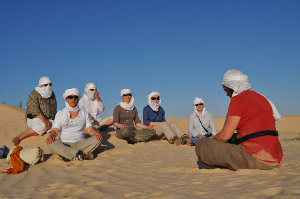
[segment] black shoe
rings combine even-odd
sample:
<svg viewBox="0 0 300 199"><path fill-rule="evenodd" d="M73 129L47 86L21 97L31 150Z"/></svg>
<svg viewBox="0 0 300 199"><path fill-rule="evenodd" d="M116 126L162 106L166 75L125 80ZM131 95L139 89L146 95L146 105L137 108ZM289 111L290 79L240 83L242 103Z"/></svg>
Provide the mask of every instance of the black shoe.
<svg viewBox="0 0 300 199"><path fill-rule="evenodd" d="M136 144L138 141L134 138L128 138L127 141L128 144Z"/></svg>

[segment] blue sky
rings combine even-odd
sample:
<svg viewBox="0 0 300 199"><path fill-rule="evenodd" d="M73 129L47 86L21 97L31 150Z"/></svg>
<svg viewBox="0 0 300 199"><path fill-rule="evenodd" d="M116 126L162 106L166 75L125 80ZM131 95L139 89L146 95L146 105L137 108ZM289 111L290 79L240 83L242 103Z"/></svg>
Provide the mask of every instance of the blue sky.
<svg viewBox="0 0 300 199"><path fill-rule="evenodd" d="M37 1L1 1L0 3L0 67L1 71L0 86L0 101L17 106L21 100L25 105L29 93L33 90L41 76L49 76L53 82L53 89L56 93L59 110L65 106L62 96L65 89L75 87L82 91L86 83L93 82L97 84L106 109L102 116L112 115L113 109L121 100L119 93L122 88L132 89L137 107L140 113L147 102L146 96L153 91L160 91L162 99L162 105L168 118L187 118L193 110L192 104L195 96L204 98L207 110L217 117L225 117L229 101L220 84L223 75L228 69L236 68L248 75L253 89L265 95L275 104L282 115L300 115L300 11L300 1L285 0L281 1L272 0L254 1L239 0L215 1L172 0L104 1Z"/></svg>

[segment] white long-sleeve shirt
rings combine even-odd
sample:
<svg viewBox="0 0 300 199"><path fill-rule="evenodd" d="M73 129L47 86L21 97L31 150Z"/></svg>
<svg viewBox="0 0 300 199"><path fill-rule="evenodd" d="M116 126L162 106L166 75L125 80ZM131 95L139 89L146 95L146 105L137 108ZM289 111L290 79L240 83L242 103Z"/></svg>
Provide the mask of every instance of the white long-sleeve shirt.
<svg viewBox="0 0 300 199"><path fill-rule="evenodd" d="M189 121L188 128L190 134L195 137L195 136L199 134L202 135L208 134L206 132L200 123L199 119L198 118L194 112L190 115ZM199 117L203 125L208 131L214 135L216 135L216 127L212 116L209 112L205 111L205 113L201 116Z"/></svg>
<svg viewBox="0 0 300 199"><path fill-rule="evenodd" d="M101 101L99 102L95 99L96 100L92 100L88 99L85 95L80 99L79 103L79 107L86 110L93 118L94 120L101 121L102 119L99 113L99 112L103 112L104 108L104 106Z"/></svg>

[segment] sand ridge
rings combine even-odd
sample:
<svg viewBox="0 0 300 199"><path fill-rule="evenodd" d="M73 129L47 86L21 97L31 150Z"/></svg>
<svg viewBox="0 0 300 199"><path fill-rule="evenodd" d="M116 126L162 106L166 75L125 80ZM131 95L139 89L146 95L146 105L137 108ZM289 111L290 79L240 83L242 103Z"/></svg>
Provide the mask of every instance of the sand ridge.
<svg viewBox="0 0 300 199"><path fill-rule="evenodd" d="M39 146L44 149L48 158L46 162L30 167L28 171L15 176L0 174L0 198L121 198L160 198L164 199L189 198L299 198L300 174L299 168L300 164L300 151L299 131L290 128L295 120L284 117L283 123L280 127L280 138L284 151L284 161L282 167L268 171L252 170L245 169L236 171L218 169L212 170L201 170L197 169L194 147L184 146L176 147L163 140L133 145L128 145L125 141L116 139L115 132L105 132L103 146L97 151L98 155L95 160L78 162L63 162L58 156L50 154L45 142L47 136L37 136L22 141L21 146L26 147L34 147ZM0 145L6 144L10 147L12 138L26 128L24 112L5 105L0 104ZM169 119L174 120L187 132L187 119ZM4 160L0 158L0 171L10 167ZM300 116L296 120L299 125Z"/></svg>

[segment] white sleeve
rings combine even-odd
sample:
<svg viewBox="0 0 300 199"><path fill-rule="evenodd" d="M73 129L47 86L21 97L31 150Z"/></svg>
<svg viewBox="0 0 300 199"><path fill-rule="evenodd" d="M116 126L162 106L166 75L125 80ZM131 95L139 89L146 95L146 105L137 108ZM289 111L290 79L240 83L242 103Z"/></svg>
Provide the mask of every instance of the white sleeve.
<svg viewBox="0 0 300 199"><path fill-rule="evenodd" d="M90 127L91 125L92 127L92 123L88 113L85 111L85 116L86 124L86 128Z"/></svg>
<svg viewBox="0 0 300 199"><path fill-rule="evenodd" d="M61 112L57 112L55 116L54 123L53 122L53 127L51 128L55 128L59 129L60 132L62 128L62 122L61 124L62 119L61 116L62 118Z"/></svg>
<svg viewBox="0 0 300 199"><path fill-rule="evenodd" d="M97 103L97 107L100 112L103 112L105 108L102 102L102 101L98 102Z"/></svg>
<svg viewBox="0 0 300 199"><path fill-rule="evenodd" d="M194 137L198 134L194 129L193 125L194 126L193 122L194 124L192 115L191 113L188 124L188 130L190 134Z"/></svg>

